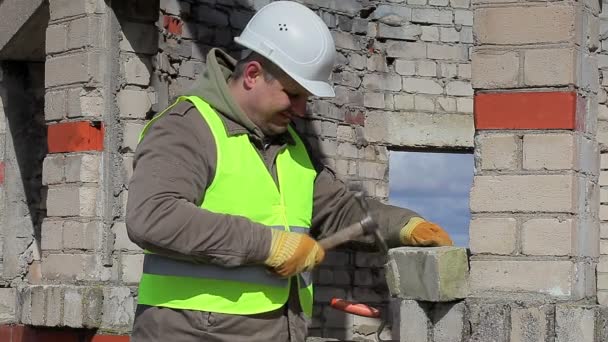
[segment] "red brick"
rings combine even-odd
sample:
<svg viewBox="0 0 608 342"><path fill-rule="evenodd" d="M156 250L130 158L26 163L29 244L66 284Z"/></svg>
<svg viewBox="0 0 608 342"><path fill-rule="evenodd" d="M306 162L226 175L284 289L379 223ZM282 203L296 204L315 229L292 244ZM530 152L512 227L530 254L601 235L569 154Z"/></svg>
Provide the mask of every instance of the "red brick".
<svg viewBox="0 0 608 342"><path fill-rule="evenodd" d="M345 122L350 124L354 124L362 126L366 125L365 124L365 115L361 112L355 112L347 111L345 114Z"/></svg>
<svg viewBox="0 0 608 342"><path fill-rule="evenodd" d="M0 185L2 185L4 184L5 176L5 164L4 162L0 162Z"/></svg>
<svg viewBox="0 0 608 342"><path fill-rule="evenodd" d="M95 335L90 342L129 342L129 337L127 336L123 336L103 335Z"/></svg>
<svg viewBox="0 0 608 342"><path fill-rule="evenodd" d="M48 126L48 133L47 137L49 153L71 152L84 151L103 151L104 127L102 123L95 125L91 122L87 121L75 122L53 124Z"/></svg>
<svg viewBox="0 0 608 342"><path fill-rule="evenodd" d="M182 33L183 23L179 18L168 16L164 16L164 28L170 32L176 35L181 35Z"/></svg>
<svg viewBox="0 0 608 342"><path fill-rule="evenodd" d="M575 92L513 92L509 93L485 93L474 95L474 114L475 126L477 130L490 129L568 129L572 130L576 129L577 96Z"/></svg>

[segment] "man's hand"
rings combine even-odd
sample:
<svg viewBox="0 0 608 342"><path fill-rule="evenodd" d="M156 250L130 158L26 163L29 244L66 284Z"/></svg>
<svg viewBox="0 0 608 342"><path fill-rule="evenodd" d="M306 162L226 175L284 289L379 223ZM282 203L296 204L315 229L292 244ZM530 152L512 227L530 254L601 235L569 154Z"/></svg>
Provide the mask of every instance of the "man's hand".
<svg viewBox="0 0 608 342"><path fill-rule="evenodd" d="M453 242L446 231L436 224L427 221L418 217L414 217L400 230L400 240L404 245L413 246L426 246L430 247L447 246L452 246Z"/></svg>
<svg viewBox="0 0 608 342"><path fill-rule="evenodd" d="M272 268L274 272L283 277L289 277L302 272L310 270L323 261L325 254L324 249L314 240L307 235L303 234L276 230L272 230L272 240L268 258L264 263Z"/></svg>

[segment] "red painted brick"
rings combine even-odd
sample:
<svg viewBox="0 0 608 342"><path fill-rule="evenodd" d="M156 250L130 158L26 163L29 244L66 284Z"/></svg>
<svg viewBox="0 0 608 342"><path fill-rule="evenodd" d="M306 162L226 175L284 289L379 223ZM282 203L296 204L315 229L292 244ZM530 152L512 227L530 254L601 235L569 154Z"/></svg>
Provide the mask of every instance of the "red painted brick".
<svg viewBox="0 0 608 342"><path fill-rule="evenodd" d="M182 33L183 23L179 18L168 16L164 16L164 28L170 32L176 35L181 35Z"/></svg>
<svg viewBox="0 0 608 342"><path fill-rule="evenodd" d="M490 129L568 129L573 130L577 128L576 124L577 96L575 92L513 92L509 93L486 93L474 95L474 114L475 126L477 130Z"/></svg>
<svg viewBox="0 0 608 342"><path fill-rule="evenodd" d="M92 338L91 342L129 342L129 336L122 336L102 335L97 335Z"/></svg>
<svg viewBox="0 0 608 342"><path fill-rule="evenodd" d="M361 112L355 112L347 111L345 114L345 122L350 124L354 124L362 126L366 125L365 124L365 115Z"/></svg>
<svg viewBox="0 0 608 342"><path fill-rule="evenodd" d="M4 162L0 162L0 185L3 185L5 180L5 164Z"/></svg>
<svg viewBox="0 0 608 342"><path fill-rule="evenodd" d="M84 151L103 151L104 127L102 123L95 125L88 121L82 121L80 122L74 122L53 124L48 126L48 132L47 136L48 148L49 153L71 152Z"/></svg>

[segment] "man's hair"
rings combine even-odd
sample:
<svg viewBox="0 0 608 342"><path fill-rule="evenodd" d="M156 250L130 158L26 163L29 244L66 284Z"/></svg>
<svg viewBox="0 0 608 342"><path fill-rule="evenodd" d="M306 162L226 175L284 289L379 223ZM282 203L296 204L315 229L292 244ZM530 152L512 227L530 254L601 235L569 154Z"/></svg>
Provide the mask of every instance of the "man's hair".
<svg viewBox="0 0 608 342"><path fill-rule="evenodd" d="M278 69L274 64L264 57L255 52L250 52L248 55L238 61L236 65L230 78L235 81L244 75L246 64L252 61L257 61L262 67L262 71L264 79L268 82L276 79L274 74Z"/></svg>

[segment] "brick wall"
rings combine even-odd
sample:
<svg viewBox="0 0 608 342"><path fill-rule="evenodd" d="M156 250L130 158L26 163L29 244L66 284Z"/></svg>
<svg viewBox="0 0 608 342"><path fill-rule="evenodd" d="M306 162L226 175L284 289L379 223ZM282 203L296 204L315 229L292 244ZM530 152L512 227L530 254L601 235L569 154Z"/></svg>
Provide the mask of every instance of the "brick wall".
<svg viewBox="0 0 608 342"><path fill-rule="evenodd" d="M608 105L606 99L606 92L608 89L608 43L606 33L608 29L608 11L605 5L600 14L600 33L599 38L601 41L600 49L598 53L598 59L599 75L601 84L598 99L599 104L598 117L598 140L600 144L601 154L599 185L600 185L600 212L599 214L601 222L600 227L600 257L597 269L597 274L598 302L603 305L608 305Z"/></svg>

